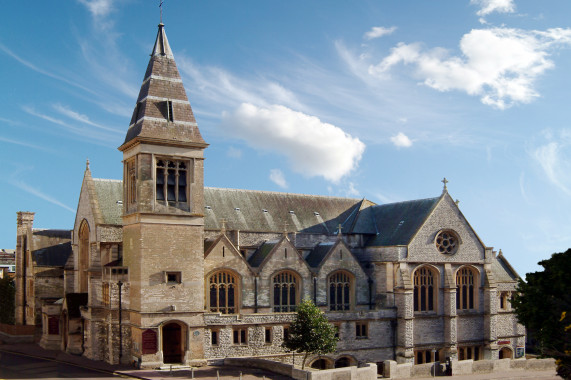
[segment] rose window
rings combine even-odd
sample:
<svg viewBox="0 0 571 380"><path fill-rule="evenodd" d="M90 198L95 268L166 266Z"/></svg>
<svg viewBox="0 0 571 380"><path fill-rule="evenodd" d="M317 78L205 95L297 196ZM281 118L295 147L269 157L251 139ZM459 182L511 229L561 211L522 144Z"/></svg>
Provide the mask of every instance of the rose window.
<svg viewBox="0 0 571 380"><path fill-rule="evenodd" d="M441 231L437 236L435 241L436 247L440 253L447 254L453 254L457 252L459 244L459 240L457 236L454 232L450 231Z"/></svg>

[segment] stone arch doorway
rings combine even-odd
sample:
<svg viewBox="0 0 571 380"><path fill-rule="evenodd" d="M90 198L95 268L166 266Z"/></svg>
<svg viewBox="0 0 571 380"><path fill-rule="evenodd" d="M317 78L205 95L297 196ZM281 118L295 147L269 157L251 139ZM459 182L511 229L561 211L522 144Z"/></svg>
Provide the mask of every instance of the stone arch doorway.
<svg viewBox="0 0 571 380"><path fill-rule="evenodd" d="M499 354L499 359L511 359L513 358L513 354L512 350L508 347L504 347L500 349Z"/></svg>
<svg viewBox="0 0 571 380"><path fill-rule="evenodd" d="M348 367L352 365L352 361L351 358L347 357L341 357L335 361L334 367L337 368L339 368Z"/></svg>
<svg viewBox="0 0 571 380"><path fill-rule="evenodd" d="M312 368L321 370L334 368L333 367L333 363L329 360L324 358L320 358L312 362L310 366Z"/></svg>
<svg viewBox="0 0 571 380"><path fill-rule="evenodd" d="M182 324L175 322L171 322L164 325L161 330L162 332L162 342L163 362L166 364L179 364L183 363L185 348L185 344L186 328Z"/></svg>

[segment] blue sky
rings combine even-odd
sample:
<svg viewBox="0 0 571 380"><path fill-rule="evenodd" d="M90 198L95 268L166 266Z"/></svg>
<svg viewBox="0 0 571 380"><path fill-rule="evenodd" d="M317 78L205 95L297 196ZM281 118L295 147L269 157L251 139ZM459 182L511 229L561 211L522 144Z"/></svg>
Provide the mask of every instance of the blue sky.
<svg viewBox="0 0 571 380"><path fill-rule="evenodd" d="M359 197L382 203L439 196L444 176L449 180L448 190L483 242L503 252L521 275L538 269L536 262L571 247L571 132L568 90L571 86L571 53L570 2L565 0L544 2L508 0L390 1L194 1L166 0L163 8L167 34L203 137L210 145L206 152L205 173L207 186ZM36 211L35 227L72 229L86 160L90 160L93 177L119 179L122 175L121 153L115 148L122 144L154 40L159 19L158 0L81 0L53 2L40 0L3 3L4 22L0 25L0 158L2 193L0 248L16 247L16 211Z"/></svg>

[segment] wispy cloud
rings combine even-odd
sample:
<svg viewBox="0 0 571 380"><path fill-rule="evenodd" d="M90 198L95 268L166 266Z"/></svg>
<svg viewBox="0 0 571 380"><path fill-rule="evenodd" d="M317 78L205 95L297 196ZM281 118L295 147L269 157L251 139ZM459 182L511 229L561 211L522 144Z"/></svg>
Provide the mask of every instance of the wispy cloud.
<svg viewBox="0 0 571 380"><path fill-rule="evenodd" d="M393 144L397 147L401 148L402 147L406 148L411 147L413 143L412 142L409 138L408 136L401 132L400 132L396 135L391 137L390 139Z"/></svg>
<svg viewBox="0 0 571 380"><path fill-rule="evenodd" d="M75 210L56 199L51 196L40 191L36 186L32 186L27 184L20 180L11 179L10 184L26 192L46 201L53 204L65 209L73 213L77 212Z"/></svg>
<svg viewBox="0 0 571 380"><path fill-rule="evenodd" d="M232 147L229 147L226 153L228 157L238 159L242 158L243 154L242 150L239 149L231 146Z"/></svg>
<svg viewBox="0 0 571 380"><path fill-rule="evenodd" d="M562 130L556 138L550 133L546 132L547 141L543 144L530 151L532 156L541 167L544 174L551 183L565 194L571 197L571 131L567 130Z"/></svg>
<svg viewBox="0 0 571 380"><path fill-rule="evenodd" d="M51 78L65 83L75 87L83 90L91 94L96 94L91 89L85 86L71 80L63 76L55 74L51 72L41 68L30 62L22 58L4 45L0 44L0 49L6 54L28 68L36 72Z"/></svg>
<svg viewBox="0 0 571 380"><path fill-rule="evenodd" d="M282 188L287 188L287 183L284 175L282 171L278 169L272 169L270 170L270 174L269 176L270 180Z"/></svg>
<svg viewBox="0 0 571 380"><path fill-rule="evenodd" d="M370 40L382 37L386 35L389 35L393 33L397 28L394 26L387 28L388 27L384 27L380 26L382 27L374 27L369 31L364 34L363 38L367 40Z"/></svg>
<svg viewBox="0 0 571 380"><path fill-rule="evenodd" d="M21 141L10 139L3 137L0 136L0 141L2 141L11 144L27 147L31 148L48 152L52 152L51 150L44 147L28 143L28 142Z"/></svg>
<svg viewBox="0 0 571 380"><path fill-rule="evenodd" d="M276 105L265 107L259 107L244 102L232 112L224 114L221 127L230 135L242 139L247 143L257 149L271 150L287 157L292 170L309 177L320 176L332 182L336 182L353 171L357 167L366 146L357 138L351 136L338 127L328 123L323 122L317 117L294 111L284 106Z"/></svg>
<svg viewBox="0 0 571 380"><path fill-rule="evenodd" d="M94 122L90 120L88 116L77 112L72 110L69 106L62 105L58 103L53 105L53 108L61 114L67 116L67 117L85 124L104 130L120 134L124 132L117 129L104 126L100 124Z"/></svg>
<svg viewBox="0 0 571 380"><path fill-rule="evenodd" d="M464 35L460 42L461 56L448 56L446 49L438 48L425 50L420 43L401 43L392 49L390 54L378 63L369 66L369 75L384 79L397 64L413 65L416 69L415 74L422 79L424 84L439 91L459 90L471 95L480 97L483 103L500 109L504 109L516 103L529 103L539 95L535 89L535 82L545 71L554 67L554 63L548 59L550 51L571 45L571 29L556 28L543 31L529 31L507 28L494 28L490 29L475 29Z"/></svg>

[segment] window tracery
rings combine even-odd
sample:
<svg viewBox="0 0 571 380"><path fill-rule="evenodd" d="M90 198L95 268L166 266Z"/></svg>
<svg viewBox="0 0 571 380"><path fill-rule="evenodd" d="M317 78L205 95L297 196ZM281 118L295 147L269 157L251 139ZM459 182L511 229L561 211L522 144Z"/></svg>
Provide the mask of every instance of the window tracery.
<svg viewBox="0 0 571 380"><path fill-rule="evenodd" d="M234 314L238 312L237 303L237 292L238 288L237 281L237 277L229 271L219 271L212 274L209 278L208 282L209 286L208 299L209 310L212 312L219 312L223 314Z"/></svg>

